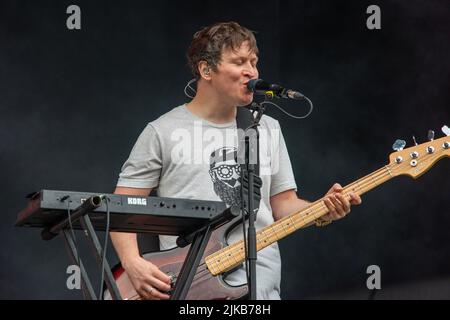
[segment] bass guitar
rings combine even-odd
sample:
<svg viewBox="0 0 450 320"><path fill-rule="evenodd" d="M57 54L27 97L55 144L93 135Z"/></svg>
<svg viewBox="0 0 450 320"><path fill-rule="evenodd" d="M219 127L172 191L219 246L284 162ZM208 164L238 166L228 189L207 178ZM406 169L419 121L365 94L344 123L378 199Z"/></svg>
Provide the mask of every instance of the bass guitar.
<svg viewBox="0 0 450 320"><path fill-rule="evenodd" d="M206 300L217 299L238 299L244 297L247 293L247 285L237 286L230 286L223 279L224 274L238 268L245 261L245 248L242 240L229 245L226 240L229 232L242 221L239 217L214 231L211 236L186 298ZM398 139L393 147L396 151L390 154L388 164L344 187L343 194L349 199L348 193L354 193L361 195L371 190L397 176L406 175L416 179L430 169L436 162L442 158L450 156L450 147L449 130L446 126L442 129L447 136L434 140L431 136L431 141L405 149L406 142ZM265 227L257 232L257 251L261 250L275 242L289 235L328 213L328 209L321 198L306 207L283 218ZM186 257L189 247L170 249L172 250L144 254L143 257L159 267L161 271L170 276L174 284ZM119 265L112 270L123 299L140 299L123 268Z"/></svg>

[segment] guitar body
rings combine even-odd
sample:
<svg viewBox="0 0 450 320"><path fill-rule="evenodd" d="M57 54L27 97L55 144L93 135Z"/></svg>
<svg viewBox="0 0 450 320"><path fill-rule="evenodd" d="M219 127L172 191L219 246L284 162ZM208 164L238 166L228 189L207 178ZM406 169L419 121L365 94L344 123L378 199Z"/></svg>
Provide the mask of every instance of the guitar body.
<svg viewBox="0 0 450 320"><path fill-rule="evenodd" d="M199 265L199 267L186 297L187 300L230 300L239 299L245 297L248 292L247 285L235 286L231 286L225 283L223 279L223 275L213 276L209 271L205 269L204 261L204 257L217 251L227 246L226 240L228 232L235 226L240 223L241 218L239 217L212 232L211 236ZM190 246L182 248L176 248L164 251L148 253L143 255L143 258L158 266L160 270L168 275L173 275L178 276L188 253ZM113 268L114 277L120 293L123 299L127 300L140 299L126 273L120 264ZM105 292L105 300L110 297L109 292Z"/></svg>

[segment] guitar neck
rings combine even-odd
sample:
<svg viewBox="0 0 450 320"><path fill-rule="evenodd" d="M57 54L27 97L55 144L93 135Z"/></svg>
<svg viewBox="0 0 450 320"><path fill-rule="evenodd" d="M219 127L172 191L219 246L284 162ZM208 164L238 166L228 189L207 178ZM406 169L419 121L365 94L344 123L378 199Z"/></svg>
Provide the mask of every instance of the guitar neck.
<svg viewBox="0 0 450 320"><path fill-rule="evenodd" d="M257 232L257 251L266 247L283 238L328 213L328 209L321 198L304 208L285 217L262 229ZM211 274L217 275L230 270L241 264L245 258L245 251L244 242L241 240L208 256L204 259ZM350 199L349 193L361 195L371 190L389 180L393 177L390 166L386 165L370 174L363 177L351 183L343 188L343 193L347 199Z"/></svg>

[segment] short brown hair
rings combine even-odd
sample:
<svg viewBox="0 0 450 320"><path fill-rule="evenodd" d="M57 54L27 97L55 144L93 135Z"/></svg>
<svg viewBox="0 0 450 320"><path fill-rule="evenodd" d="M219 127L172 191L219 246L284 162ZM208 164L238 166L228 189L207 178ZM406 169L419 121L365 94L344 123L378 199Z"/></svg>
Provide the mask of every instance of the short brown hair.
<svg viewBox="0 0 450 320"><path fill-rule="evenodd" d="M222 50L225 49L230 49L235 50L239 48L243 42L248 41L249 45L250 51L258 55L259 51L257 47L256 40L253 32L235 22L221 22L204 28L194 34L193 39L189 47L187 54L188 64L192 73L196 79L200 79L200 74L198 70L198 63L201 61L206 61L212 70L216 71L221 58Z"/></svg>

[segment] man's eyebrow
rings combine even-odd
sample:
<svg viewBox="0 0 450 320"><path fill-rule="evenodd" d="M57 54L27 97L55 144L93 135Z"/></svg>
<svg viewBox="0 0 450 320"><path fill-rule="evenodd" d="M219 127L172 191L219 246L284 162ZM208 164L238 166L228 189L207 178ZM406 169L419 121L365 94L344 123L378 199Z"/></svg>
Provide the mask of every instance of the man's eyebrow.
<svg viewBox="0 0 450 320"><path fill-rule="evenodd" d="M259 57L258 56L252 57L244 56L240 56L236 55L238 56L231 57L231 61L232 59L233 61L242 59L246 60L257 61L259 60Z"/></svg>

